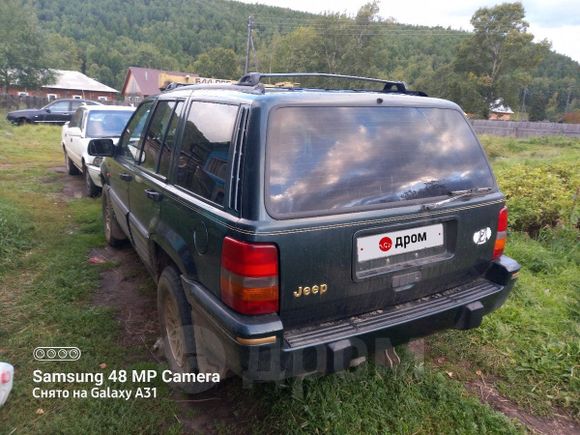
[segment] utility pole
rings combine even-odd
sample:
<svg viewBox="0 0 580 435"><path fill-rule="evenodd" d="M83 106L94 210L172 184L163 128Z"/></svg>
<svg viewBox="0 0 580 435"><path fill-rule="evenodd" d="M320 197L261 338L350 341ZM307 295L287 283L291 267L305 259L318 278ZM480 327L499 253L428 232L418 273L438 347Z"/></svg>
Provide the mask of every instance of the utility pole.
<svg viewBox="0 0 580 435"><path fill-rule="evenodd" d="M526 87L524 87L523 91L522 102L520 110L520 120L523 113L526 113L526 97L528 93L528 88Z"/></svg>
<svg viewBox="0 0 580 435"><path fill-rule="evenodd" d="M245 63L244 74L248 73L250 54L250 50L251 46L253 48L252 32L254 25L254 21L253 16L249 16L248 20L248 24L247 29L248 27L247 36L247 43L246 54Z"/></svg>

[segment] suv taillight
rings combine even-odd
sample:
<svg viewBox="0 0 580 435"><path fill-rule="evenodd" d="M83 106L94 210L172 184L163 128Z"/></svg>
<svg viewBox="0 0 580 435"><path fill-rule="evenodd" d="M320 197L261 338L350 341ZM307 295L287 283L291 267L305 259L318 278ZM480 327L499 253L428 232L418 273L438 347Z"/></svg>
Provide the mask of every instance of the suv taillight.
<svg viewBox="0 0 580 435"><path fill-rule="evenodd" d="M493 259L498 259L503 253L505 246L507 238L508 216L508 211L507 207L503 207L500 211L498 216L498 220L497 233L494 248L493 255Z"/></svg>
<svg viewBox="0 0 580 435"><path fill-rule="evenodd" d="M221 298L223 302L239 313L252 315L274 313L278 311L279 303L278 264L278 251L276 246L272 244L242 242L226 236L223 242L221 260Z"/></svg>

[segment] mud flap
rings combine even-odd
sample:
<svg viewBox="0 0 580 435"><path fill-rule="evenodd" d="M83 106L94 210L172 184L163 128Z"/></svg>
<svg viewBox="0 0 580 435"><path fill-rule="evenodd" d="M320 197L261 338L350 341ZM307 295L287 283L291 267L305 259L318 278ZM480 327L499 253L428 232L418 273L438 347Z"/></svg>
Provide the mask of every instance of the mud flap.
<svg viewBox="0 0 580 435"><path fill-rule="evenodd" d="M479 301L475 301L463 307L462 308L458 316L454 326L456 329L465 330L480 327L484 313L484 308L483 304Z"/></svg>
<svg viewBox="0 0 580 435"><path fill-rule="evenodd" d="M363 342L354 338L342 340L327 344L327 365L326 369L328 373L332 373L346 370L350 367L358 365L366 360L367 350Z"/></svg>

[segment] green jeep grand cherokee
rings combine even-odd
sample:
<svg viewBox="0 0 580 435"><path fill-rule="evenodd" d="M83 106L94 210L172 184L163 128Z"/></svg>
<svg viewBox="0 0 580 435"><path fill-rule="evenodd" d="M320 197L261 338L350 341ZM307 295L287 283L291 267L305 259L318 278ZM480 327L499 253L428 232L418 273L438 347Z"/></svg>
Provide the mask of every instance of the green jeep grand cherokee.
<svg viewBox="0 0 580 435"><path fill-rule="evenodd" d="M171 370L177 373L234 373L252 380L275 380L312 372L325 373L344 369L364 357L389 352L397 344L447 328L467 329L479 326L482 316L501 306L510 292L519 264L502 254L506 240L507 210L483 150L458 105L407 90L402 82L355 78L380 85L380 90L317 89L268 87L260 83L263 77L280 75L253 73L243 77L237 85L177 86L140 104L116 147L108 140L94 140L90 146L90 153L108 157L103 164L103 211L107 241L114 246L128 237L158 284L158 309L165 351ZM184 390L194 393L212 387L210 383L182 382ZM282 74L292 77L327 74ZM331 76L333 81L355 77Z"/></svg>

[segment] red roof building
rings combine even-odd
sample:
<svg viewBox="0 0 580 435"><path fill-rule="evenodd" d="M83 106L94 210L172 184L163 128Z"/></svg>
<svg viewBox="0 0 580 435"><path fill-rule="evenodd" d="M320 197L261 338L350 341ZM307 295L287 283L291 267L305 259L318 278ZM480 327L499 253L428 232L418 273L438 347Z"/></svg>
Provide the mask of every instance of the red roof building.
<svg viewBox="0 0 580 435"><path fill-rule="evenodd" d="M136 104L142 101L146 97L157 94L170 83L202 84L209 83L230 83L232 81L210 78L199 77L199 74L160 70L149 68L133 67L129 67L121 93L125 101L132 104Z"/></svg>
<svg viewBox="0 0 580 435"><path fill-rule="evenodd" d="M195 74L180 72L166 71L148 68L134 67L129 67L124 83L121 94L125 100L130 103L138 103L146 97L160 93L161 88L172 82L188 83L193 78L198 76Z"/></svg>

